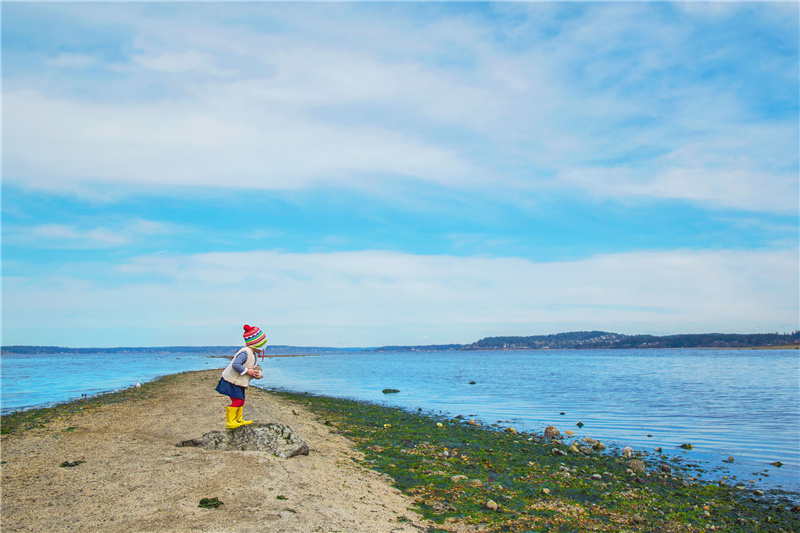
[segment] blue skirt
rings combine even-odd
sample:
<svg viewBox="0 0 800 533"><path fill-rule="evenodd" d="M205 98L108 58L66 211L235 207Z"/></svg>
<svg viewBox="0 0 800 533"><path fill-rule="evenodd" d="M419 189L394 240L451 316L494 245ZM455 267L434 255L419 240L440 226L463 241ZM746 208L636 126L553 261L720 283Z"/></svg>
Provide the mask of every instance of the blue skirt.
<svg viewBox="0 0 800 533"><path fill-rule="evenodd" d="M219 393L228 397L238 399L245 399L245 388L231 383L227 381L223 378L221 378L215 389Z"/></svg>

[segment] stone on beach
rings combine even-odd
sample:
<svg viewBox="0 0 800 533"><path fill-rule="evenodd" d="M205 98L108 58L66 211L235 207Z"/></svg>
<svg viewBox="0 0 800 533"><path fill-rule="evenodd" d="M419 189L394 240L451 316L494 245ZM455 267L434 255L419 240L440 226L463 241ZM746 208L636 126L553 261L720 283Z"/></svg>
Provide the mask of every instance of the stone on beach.
<svg viewBox="0 0 800 533"><path fill-rule="evenodd" d="M181 442L178 446L197 446L205 449L212 450L264 451L282 458L287 458L309 454L309 448L306 442L290 427L282 424L272 423L262 424L254 423L230 430L222 431L212 431L205 434L199 439L193 439Z"/></svg>
<svg viewBox="0 0 800 533"><path fill-rule="evenodd" d="M559 431L556 427L551 425L552 426L547 426L544 431L544 436L547 438L555 438L561 435Z"/></svg>
<svg viewBox="0 0 800 533"><path fill-rule="evenodd" d="M633 455L633 449L629 446L625 446L622 451L622 456L626 458L634 456Z"/></svg>
<svg viewBox="0 0 800 533"><path fill-rule="evenodd" d="M634 459L627 462L626 466L633 471L639 473L646 473L646 467L643 461L636 459Z"/></svg>

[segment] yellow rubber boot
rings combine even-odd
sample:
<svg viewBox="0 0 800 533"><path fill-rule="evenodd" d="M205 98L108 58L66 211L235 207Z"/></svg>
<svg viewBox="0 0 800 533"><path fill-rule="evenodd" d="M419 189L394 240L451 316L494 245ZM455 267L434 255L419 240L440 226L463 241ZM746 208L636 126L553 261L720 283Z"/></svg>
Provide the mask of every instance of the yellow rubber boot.
<svg viewBox="0 0 800 533"><path fill-rule="evenodd" d="M237 421L237 414L239 414L241 407L237 408L237 407L226 406L226 429L234 429L240 427L242 424Z"/></svg>
<svg viewBox="0 0 800 533"><path fill-rule="evenodd" d="M237 410L235 421L240 425L245 425L250 424L254 421L250 420L243 420L243 407L238 407Z"/></svg>

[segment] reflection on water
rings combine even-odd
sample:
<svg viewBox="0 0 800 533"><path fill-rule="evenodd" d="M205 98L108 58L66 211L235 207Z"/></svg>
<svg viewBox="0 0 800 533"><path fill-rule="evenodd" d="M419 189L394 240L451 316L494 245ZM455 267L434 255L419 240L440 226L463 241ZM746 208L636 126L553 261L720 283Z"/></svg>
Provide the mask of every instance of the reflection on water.
<svg viewBox="0 0 800 533"><path fill-rule="evenodd" d="M781 486L792 491L800 488L800 366L795 350L591 350L581 351L426 352L328 354L321 357L274 358L262 361L265 377L258 385L350 398L456 416L463 415L524 430L542 431L547 424L574 430L577 437L592 436L613 445L630 445L646 451L660 446L667 453L725 468L716 475L731 474L743 481L756 480L759 486ZM2 356L2 413L127 387L175 372L224 367L229 360L209 358L204 354L95 354L44 356ZM397 388L402 392L388 396L381 393L384 388ZM696 448L688 453L677 447L688 442ZM730 455L736 457L733 465L721 462ZM769 464L777 460L784 464L779 469Z"/></svg>

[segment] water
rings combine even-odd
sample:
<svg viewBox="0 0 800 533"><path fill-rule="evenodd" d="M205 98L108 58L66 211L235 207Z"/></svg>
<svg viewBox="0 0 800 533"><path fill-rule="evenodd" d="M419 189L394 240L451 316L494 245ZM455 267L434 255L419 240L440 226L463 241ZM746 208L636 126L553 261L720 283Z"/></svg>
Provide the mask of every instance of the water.
<svg viewBox="0 0 800 533"><path fill-rule="evenodd" d="M224 368L230 360L209 357L206 353L131 354L127 353L100 353L94 354L22 355L3 354L0 358L0 374L1 382L0 395L3 414L34 407L42 407L78 398L85 394L89 396L130 387L136 384L137 380L143 383L162 376L186 371L219 368Z"/></svg>
<svg viewBox="0 0 800 533"><path fill-rule="evenodd" d="M604 441L609 447L628 445L648 452L660 446L666 454L703 465L703 479L718 479L727 474L733 482L764 488L800 489L800 360L795 350L685 350L636 350L336 353L316 357L268 358L261 363L266 375L257 386L351 398L453 416L460 415L523 430L540 432L548 425L574 430L577 438L588 436ZM163 375L189 370L224 367L228 361L198 354L112 354L33 356L2 355L2 413L122 388ZM400 389L399 394L383 395L384 388ZM678 447L686 442L695 446L691 452ZM779 468L769 464L777 460L784 464ZM732 455L735 463L722 462Z"/></svg>
<svg viewBox="0 0 800 533"><path fill-rule="evenodd" d="M456 416L474 417L488 424L503 421L501 425L540 432L551 423L563 431L574 430L577 438L588 436L618 447L626 445L651 452L657 447L688 462L700 461L705 469L704 479L721 479L723 475L734 476L733 483L756 481L755 486L800 491L800 362L796 350L616 350L368 353L265 360L265 377L258 385L350 398ZM400 394L383 395L384 388L400 389ZM678 448L685 442L695 446L691 452ZM769 464L777 460L784 464L779 468ZM733 464L722 461L733 455Z"/></svg>

